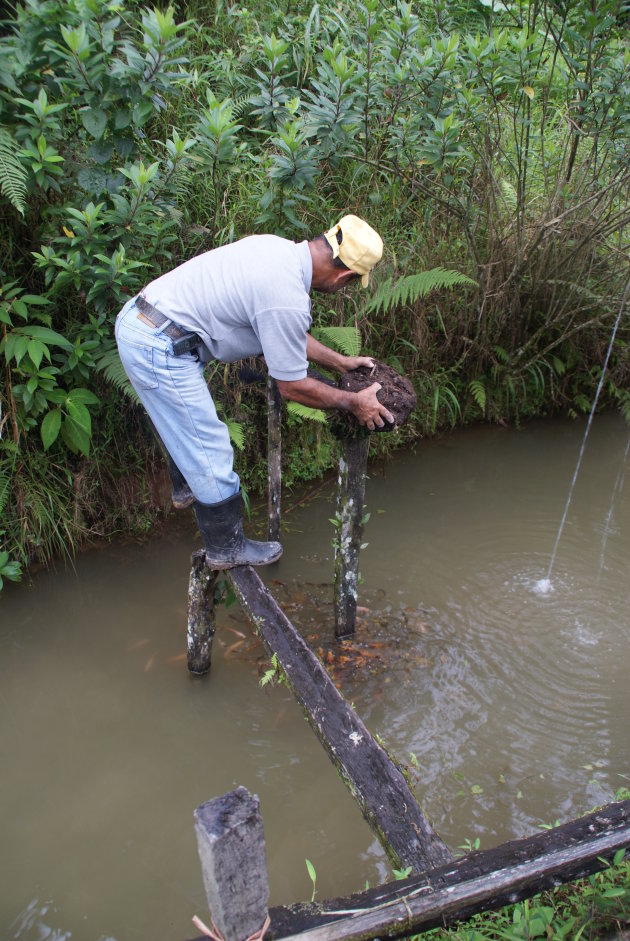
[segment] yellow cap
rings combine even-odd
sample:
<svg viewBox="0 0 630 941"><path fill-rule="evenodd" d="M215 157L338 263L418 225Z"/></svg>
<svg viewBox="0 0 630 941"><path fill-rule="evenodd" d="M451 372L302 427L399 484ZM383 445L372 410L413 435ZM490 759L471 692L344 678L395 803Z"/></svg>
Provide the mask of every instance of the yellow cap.
<svg viewBox="0 0 630 941"><path fill-rule="evenodd" d="M361 275L363 288L369 285L369 273L382 257L383 249L383 243L378 233L363 220L355 215L346 215L335 226L324 234L333 251L333 257L337 257L351 270Z"/></svg>

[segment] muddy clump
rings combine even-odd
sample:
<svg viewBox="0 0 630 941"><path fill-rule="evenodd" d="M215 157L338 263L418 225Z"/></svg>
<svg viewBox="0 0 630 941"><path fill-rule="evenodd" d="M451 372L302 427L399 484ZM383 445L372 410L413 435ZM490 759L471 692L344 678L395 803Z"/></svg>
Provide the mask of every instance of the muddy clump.
<svg viewBox="0 0 630 941"><path fill-rule="evenodd" d="M374 367L363 366L342 375L337 384L339 388L353 392L358 392L376 382L382 386L377 393L378 401L385 406L394 417L394 423L387 423L381 428L375 428L376 432L391 431L405 423L416 405L416 396L411 382L386 364L376 361ZM361 426L353 414L337 412L330 419L331 430L338 437L353 437L366 435L372 433Z"/></svg>

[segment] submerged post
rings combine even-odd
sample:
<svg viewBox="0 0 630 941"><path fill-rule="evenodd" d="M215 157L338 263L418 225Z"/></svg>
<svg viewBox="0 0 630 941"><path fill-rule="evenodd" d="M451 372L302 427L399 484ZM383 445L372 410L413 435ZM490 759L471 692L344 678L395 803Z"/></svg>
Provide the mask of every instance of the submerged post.
<svg viewBox="0 0 630 941"><path fill-rule="evenodd" d="M202 675L209 671L211 664L211 648L216 627L214 591L219 572L206 567L204 550L199 550L192 554L188 598L187 657L188 671L196 675Z"/></svg>
<svg viewBox="0 0 630 941"><path fill-rule="evenodd" d="M263 826L258 797L249 793L246 788L239 786L236 790L204 803L194 811L195 829L206 895L214 926L225 941L243 941L261 933L267 926L269 890Z"/></svg>
<svg viewBox="0 0 630 941"><path fill-rule="evenodd" d="M339 442L339 450L335 548L334 604L335 634L338 638L354 634L355 627L359 573L359 559L362 536L362 526L369 437L347 437Z"/></svg>
<svg viewBox="0 0 630 941"><path fill-rule="evenodd" d="M269 518L268 531L269 540L279 541L280 535L281 509L281 397L275 380L270 375L267 380L268 420L268 514Z"/></svg>

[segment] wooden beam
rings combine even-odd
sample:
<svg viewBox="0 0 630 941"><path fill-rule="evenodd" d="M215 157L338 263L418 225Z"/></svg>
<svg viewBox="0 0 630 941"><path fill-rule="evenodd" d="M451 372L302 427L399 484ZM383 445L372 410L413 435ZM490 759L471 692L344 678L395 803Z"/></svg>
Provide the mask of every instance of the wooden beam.
<svg viewBox="0 0 630 941"><path fill-rule="evenodd" d="M403 774L387 753L375 740L362 722L339 693L319 659L315 656L282 611L255 571L250 566L241 566L225 571L242 606L270 651L276 654L279 664L313 728L350 791L358 802L365 818L396 867L411 866L413 871L421 872L452 859L450 852L424 816Z"/></svg>
<svg viewBox="0 0 630 941"><path fill-rule="evenodd" d="M397 938L465 920L479 912L491 910L531 897L542 891L602 869L619 849L630 849L630 800L611 804L587 816L525 839L509 842L490 850L473 853L424 874L341 899L329 900L319 905L307 904L275 908L270 911L271 927L268 938L298 941L364 941L377 937Z"/></svg>

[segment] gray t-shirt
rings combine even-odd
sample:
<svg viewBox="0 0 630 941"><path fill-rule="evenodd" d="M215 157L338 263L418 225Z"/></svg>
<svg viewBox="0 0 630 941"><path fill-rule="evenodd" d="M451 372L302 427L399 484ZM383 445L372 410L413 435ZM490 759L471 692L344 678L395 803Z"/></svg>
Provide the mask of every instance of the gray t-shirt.
<svg viewBox="0 0 630 941"><path fill-rule="evenodd" d="M197 256L150 283L142 293L149 302L180 327L198 333L214 359L227 362L263 353L271 376L279 380L293 381L304 379L307 369L306 336L311 324L309 291L312 277L312 263L308 242L297 243L271 235L253 235Z"/></svg>

